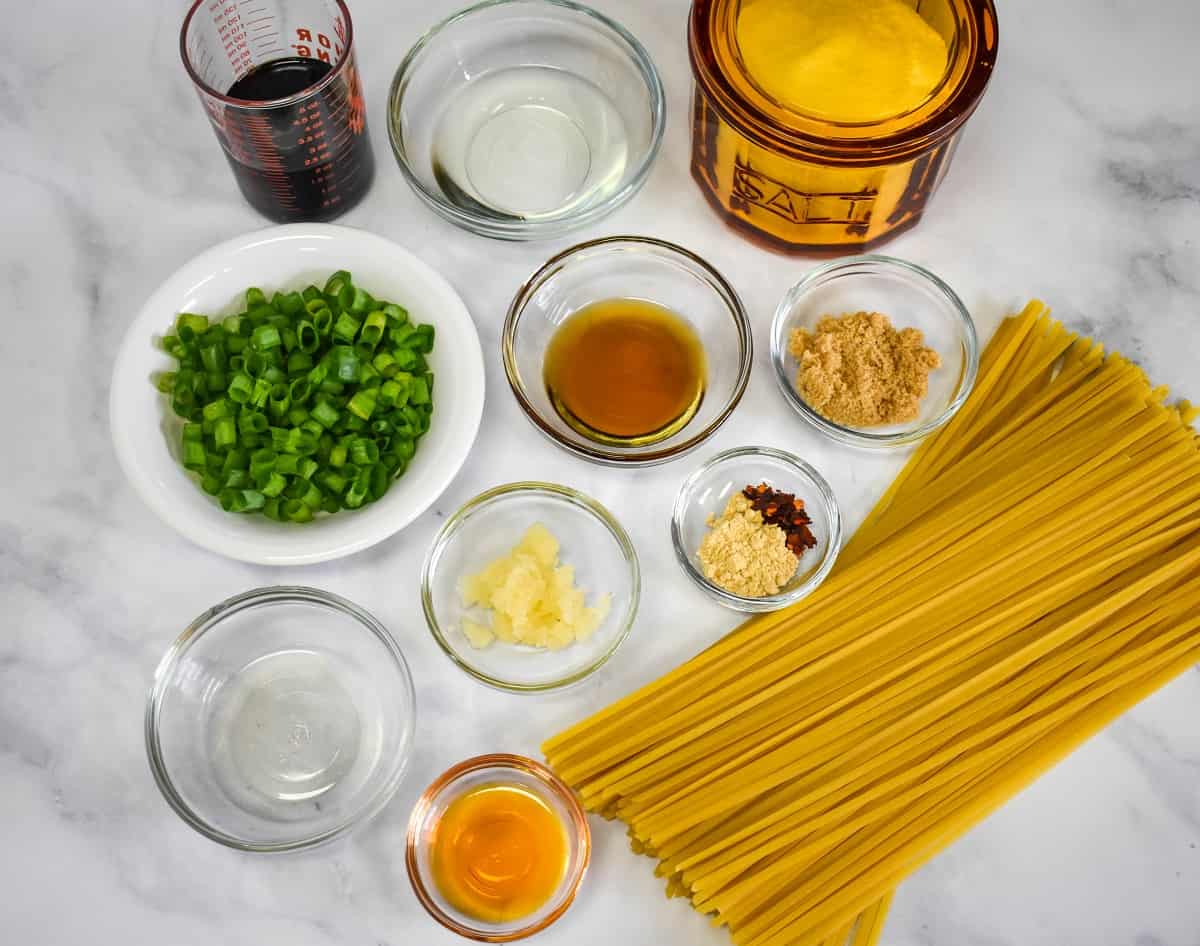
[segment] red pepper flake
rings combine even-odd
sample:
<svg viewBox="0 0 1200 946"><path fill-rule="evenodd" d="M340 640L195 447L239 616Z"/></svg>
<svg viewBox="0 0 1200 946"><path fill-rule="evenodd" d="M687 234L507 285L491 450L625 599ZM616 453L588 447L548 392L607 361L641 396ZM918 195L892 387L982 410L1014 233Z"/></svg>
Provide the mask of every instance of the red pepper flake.
<svg viewBox="0 0 1200 946"><path fill-rule="evenodd" d="M777 526L785 532L787 548L799 558L806 550L816 546L816 540L809 528L813 521L806 512L803 500L797 500L794 494L777 491L764 482L756 486L748 485L742 493L767 524Z"/></svg>

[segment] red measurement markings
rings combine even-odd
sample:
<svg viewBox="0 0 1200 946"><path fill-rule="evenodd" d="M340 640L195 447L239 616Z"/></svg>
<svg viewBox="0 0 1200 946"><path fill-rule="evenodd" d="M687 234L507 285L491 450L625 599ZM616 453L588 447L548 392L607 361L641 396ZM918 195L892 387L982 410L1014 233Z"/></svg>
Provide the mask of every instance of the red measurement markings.
<svg viewBox="0 0 1200 946"><path fill-rule="evenodd" d="M252 63L252 56L249 46L247 32L237 3L209 3L208 9L220 44L230 66L237 77L249 69Z"/></svg>
<svg viewBox="0 0 1200 946"><path fill-rule="evenodd" d="M326 129L321 110L321 102L316 98L308 103L298 106L299 118L296 123L300 127L307 152L304 162L304 168L315 168L328 163L332 159L326 135Z"/></svg>
<svg viewBox="0 0 1200 946"><path fill-rule="evenodd" d="M264 115L246 115L243 120L246 132L257 159L257 170L267 181L273 196L280 205L288 209L295 209L297 205L295 193L288 179L279 148L275 141L269 121Z"/></svg>

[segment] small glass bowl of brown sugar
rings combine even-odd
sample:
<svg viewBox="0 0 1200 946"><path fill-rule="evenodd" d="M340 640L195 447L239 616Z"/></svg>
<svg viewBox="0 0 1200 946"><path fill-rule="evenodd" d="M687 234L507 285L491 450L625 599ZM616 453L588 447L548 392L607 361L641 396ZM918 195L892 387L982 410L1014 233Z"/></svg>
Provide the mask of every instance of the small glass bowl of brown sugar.
<svg viewBox="0 0 1200 946"><path fill-rule="evenodd" d="M792 454L774 448L751 446L728 450L714 456L685 480L675 500L671 528L674 551L684 571L700 588L725 607L744 612L771 612L795 603L816 589L832 569L841 545L841 514L830 485L812 466Z"/></svg>
<svg viewBox="0 0 1200 946"><path fill-rule="evenodd" d="M771 336L771 355L777 382L787 401L806 421L835 440L853 446L882 448L912 445L947 423L962 405L973 388L978 367L978 342L971 315L954 291L936 275L913 263L882 255L862 255L831 262L812 271L786 294L775 312Z"/></svg>

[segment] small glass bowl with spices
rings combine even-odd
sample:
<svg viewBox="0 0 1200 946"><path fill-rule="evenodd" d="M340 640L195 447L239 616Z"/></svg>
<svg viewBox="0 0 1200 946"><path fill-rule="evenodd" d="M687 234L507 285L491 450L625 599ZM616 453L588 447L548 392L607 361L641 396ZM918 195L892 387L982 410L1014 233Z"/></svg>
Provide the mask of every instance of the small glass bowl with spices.
<svg viewBox="0 0 1200 946"><path fill-rule="evenodd" d="M783 396L802 418L833 439L852 446L884 448L912 445L950 421L972 391L978 367L978 342L971 315L955 292L937 276L912 262L880 255L864 255L831 262L811 272L787 293L775 312L771 335L771 358Z"/></svg>
<svg viewBox="0 0 1200 946"><path fill-rule="evenodd" d="M794 604L817 588L832 569L841 545L841 514L835 497L827 481L809 464L786 451L753 445L719 453L684 480L676 499L671 526L674 553L687 575L720 604L742 612L768 612Z"/></svg>

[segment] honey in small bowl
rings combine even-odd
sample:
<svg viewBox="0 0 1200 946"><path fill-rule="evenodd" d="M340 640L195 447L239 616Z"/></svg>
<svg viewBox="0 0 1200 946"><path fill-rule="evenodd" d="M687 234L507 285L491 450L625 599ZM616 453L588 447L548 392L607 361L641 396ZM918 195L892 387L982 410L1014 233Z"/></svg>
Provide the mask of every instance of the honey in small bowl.
<svg viewBox="0 0 1200 946"><path fill-rule="evenodd" d="M663 440L683 429L695 415L704 397L707 371L704 350L695 331L688 322L664 306L641 299L619 298L595 302L570 315L558 328L548 344L543 371L547 392L558 415L577 432L596 442L613 445L639 446Z"/></svg>
<svg viewBox="0 0 1200 946"><path fill-rule="evenodd" d="M475 787L450 803L438 821L431 849L431 868L436 885L447 901L464 914L487 923L502 924L531 915L547 903L559 887L567 868L568 840L561 819L547 803L529 788L515 784L493 783Z"/></svg>

